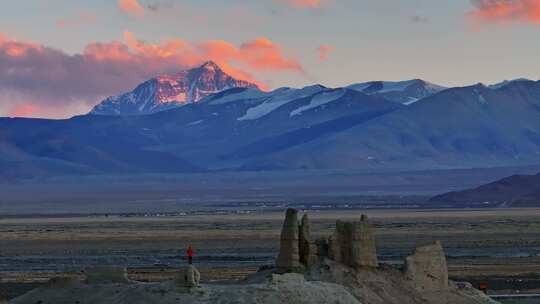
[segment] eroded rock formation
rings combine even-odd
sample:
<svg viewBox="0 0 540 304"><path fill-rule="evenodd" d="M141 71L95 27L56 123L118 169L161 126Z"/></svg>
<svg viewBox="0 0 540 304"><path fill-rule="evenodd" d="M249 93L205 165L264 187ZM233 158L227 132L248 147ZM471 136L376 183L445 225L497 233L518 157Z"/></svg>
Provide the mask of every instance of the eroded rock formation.
<svg viewBox="0 0 540 304"><path fill-rule="evenodd" d="M438 241L434 244L425 246L421 246L416 249L413 255L409 256L405 259L405 266L404 271L407 279L411 280L416 289L424 291L436 291L448 289L449 284L447 263L443 247L440 241Z"/></svg>

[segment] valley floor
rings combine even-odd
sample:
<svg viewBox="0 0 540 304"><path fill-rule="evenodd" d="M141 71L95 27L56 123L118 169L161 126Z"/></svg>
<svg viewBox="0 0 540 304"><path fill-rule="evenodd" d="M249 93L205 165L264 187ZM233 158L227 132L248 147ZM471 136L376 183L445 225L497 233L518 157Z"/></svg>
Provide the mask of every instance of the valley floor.
<svg viewBox="0 0 540 304"><path fill-rule="evenodd" d="M282 210L285 205L301 209L322 206L328 209L386 209L491 207L484 204L466 204L445 206L428 202L428 198L442 193L472 188L516 174L537 174L540 170L539 166L533 166L394 172L286 171L260 172L220 172L193 174L105 175L85 176L72 176L44 179L16 180L5 182L0 178L0 216L44 214L54 215L71 214L157 213L168 212L231 210L250 209L254 206L259 210ZM511 207L540 207L539 203Z"/></svg>
<svg viewBox="0 0 540 304"><path fill-rule="evenodd" d="M202 274L203 281L239 279L256 270L258 266L273 263L279 244L279 233L283 218L283 212L238 213L173 215L57 216L35 217L12 217L0 219L0 294L10 298L40 284L61 273L77 276L84 267L95 265L119 265L128 267L131 278L146 281L161 281L172 277L172 269L186 264L184 250L191 243L197 252L195 261ZM310 211L312 230L316 236L330 235L336 219L354 219L367 212L375 228L379 255L381 261L399 266L403 258L410 253L416 245L438 240L443 242L449 260L450 276L456 281L488 282L492 293L540 292L540 209L449 209L445 210L367 210Z"/></svg>

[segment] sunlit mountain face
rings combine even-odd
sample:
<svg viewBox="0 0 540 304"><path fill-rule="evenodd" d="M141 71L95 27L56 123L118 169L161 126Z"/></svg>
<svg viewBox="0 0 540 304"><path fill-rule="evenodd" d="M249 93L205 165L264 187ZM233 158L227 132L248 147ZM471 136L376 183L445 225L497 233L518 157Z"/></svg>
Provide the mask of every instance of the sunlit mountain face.
<svg viewBox="0 0 540 304"><path fill-rule="evenodd" d="M173 108L187 104L197 102L210 95L231 88L249 88L258 89L258 85L242 80L236 79L226 73L214 62L209 61L196 68L181 71L175 74L169 75L160 75L145 82L136 87L133 91L116 96L109 97L96 106L90 114L109 115L132 115L149 114Z"/></svg>

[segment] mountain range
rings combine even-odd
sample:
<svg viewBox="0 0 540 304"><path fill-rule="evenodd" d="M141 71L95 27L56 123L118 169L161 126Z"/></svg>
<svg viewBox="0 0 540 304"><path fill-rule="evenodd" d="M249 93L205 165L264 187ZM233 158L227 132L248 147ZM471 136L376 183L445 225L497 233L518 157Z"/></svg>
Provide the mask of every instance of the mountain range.
<svg viewBox="0 0 540 304"><path fill-rule="evenodd" d="M298 96L292 88L282 88L268 93L262 92L256 84L234 78L226 73L214 62L209 61L198 67L182 71L174 75L162 75L151 79L139 85L132 91L116 96L109 97L94 107L90 113L96 115L146 115L183 106L187 104L199 102L206 97L233 88L250 88L249 94L254 98L282 98L284 92L290 92L284 98L295 98L310 90L302 90ZM445 89L444 87L418 79L395 82L377 81L355 84L346 88L361 92L365 94L408 105ZM246 96L236 95L230 98L237 98Z"/></svg>
<svg viewBox="0 0 540 304"><path fill-rule="evenodd" d="M200 67L179 73L173 85L163 87L156 78L141 84L132 92L105 100L89 114L64 120L0 118L0 176L10 178L29 178L39 176L119 173L167 173L221 171L243 171L366 172L518 166L540 163L540 82L525 80L508 81L494 86L478 84L466 87L446 88L419 79L397 82L377 81L336 88L315 85L302 88L280 88L269 92L261 91L253 84L237 80L226 74L214 63L209 62Z"/></svg>

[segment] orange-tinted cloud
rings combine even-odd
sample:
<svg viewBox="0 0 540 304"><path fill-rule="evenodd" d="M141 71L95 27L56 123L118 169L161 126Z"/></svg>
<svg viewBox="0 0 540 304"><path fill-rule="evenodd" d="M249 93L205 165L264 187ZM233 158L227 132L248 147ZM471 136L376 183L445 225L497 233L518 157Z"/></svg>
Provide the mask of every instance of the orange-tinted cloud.
<svg viewBox="0 0 540 304"><path fill-rule="evenodd" d="M303 73L303 69L300 63L296 59L287 58L284 54L281 46L266 38L260 38L250 41L244 43L238 47L229 42L221 40L213 40L197 44L192 44L180 39L176 39L170 40L160 45L154 44L150 44L137 40L132 32L124 32L124 39L128 49L142 56L152 58L171 59L184 66L193 66L208 60L216 61L223 69L234 77L250 81L257 82L250 74L232 67L235 64L253 71L290 71ZM119 57L116 52L111 55ZM111 50L116 51L116 47Z"/></svg>
<svg viewBox="0 0 540 304"><path fill-rule="evenodd" d="M293 70L299 72L303 72L301 65L295 60L286 58L283 54L281 46L266 38L259 38L242 44L239 50L238 58L233 58L237 60L245 60L246 62L251 68L263 70Z"/></svg>
<svg viewBox="0 0 540 304"><path fill-rule="evenodd" d="M7 116L12 117L30 117L38 112L38 110L36 106L31 104L17 104L11 108Z"/></svg>
<svg viewBox="0 0 540 304"><path fill-rule="evenodd" d="M130 14L136 17L140 17L144 16L145 12L145 11L143 7L138 1L139 0L118 0L118 5L121 11L125 13Z"/></svg>
<svg viewBox="0 0 540 304"><path fill-rule="evenodd" d="M42 49L40 45L32 43L20 43L13 39L8 39L4 34L0 33L0 54L4 54L11 57L20 57L24 56L28 54L28 52L35 51L33 52L40 51Z"/></svg>
<svg viewBox="0 0 540 304"><path fill-rule="evenodd" d="M334 51L335 49L335 47L325 44L318 46L317 51L319 56L319 60L321 61L325 61L328 60L330 53Z"/></svg>
<svg viewBox="0 0 540 304"><path fill-rule="evenodd" d="M468 13L468 17L475 21L486 23L505 23L516 22L540 24L540 0L477 0L473 2L477 5L476 9Z"/></svg>
<svg viewBox="0 0 540 304"><path fill-rule="evenodd" d="M7 38L0 33L0 103L5 112L0 115L23 112L8 110L15 105L33 103L33 116L61 117L82 113L105 97L130 90L140 82L160 74L177 72L182 69L194 67L208 60L213 60L234 77L254 82L263 88L267 87L255 79L254 74L268 71L281 72L303 73L303 68L297 60L286 56L282 46L266 38L260 38L238 45L222 40L215 40L198 43L193 43L180 39L171 39L159 44L150 43L137 39L133 33L125 31L123 40L106 43L89 43L81 54L71 55L59 50L32 43L20 42Z"/></svg>
<svg viewBox="0 0 540 304"><path fill-rule="evenodd" d="M197 44L192 44L180 39L172 39L160 45L156 44L150 44L143 41L137 40L133 33L129 32L124 32L124 38L125 44L129 50L136 54L147 57L162 58L174 58L183 65L191 66L202 62L208 60L225 63L232 63L236 62L253 70L287 70L299 72L303 72L303 68L298 61L285 56L281 46L266 38L260 38L243 43L238 47L229 42L221 40L213 40ZM118 46L113 46L111 55L117 57L122 57L118 52ZM105 56L102 52L96 56Z"/></svg>

